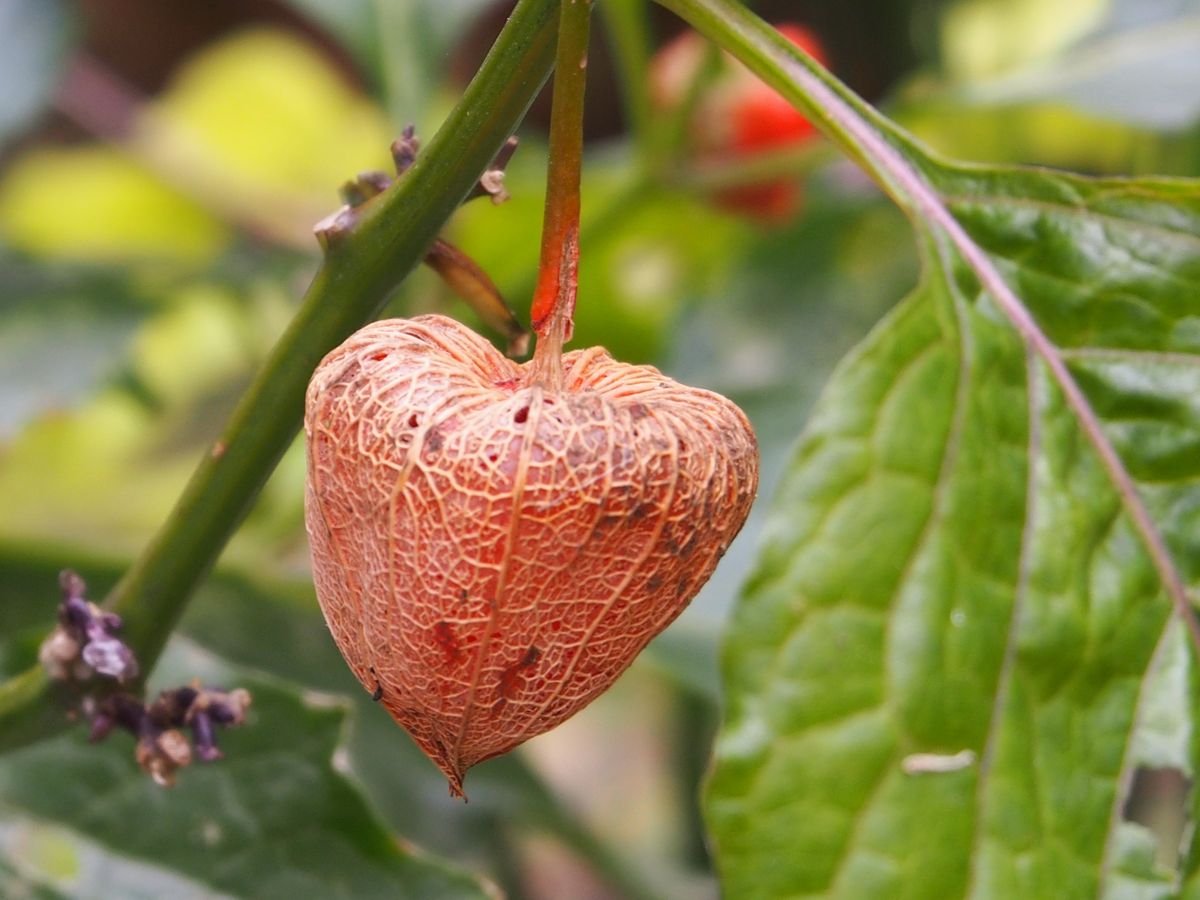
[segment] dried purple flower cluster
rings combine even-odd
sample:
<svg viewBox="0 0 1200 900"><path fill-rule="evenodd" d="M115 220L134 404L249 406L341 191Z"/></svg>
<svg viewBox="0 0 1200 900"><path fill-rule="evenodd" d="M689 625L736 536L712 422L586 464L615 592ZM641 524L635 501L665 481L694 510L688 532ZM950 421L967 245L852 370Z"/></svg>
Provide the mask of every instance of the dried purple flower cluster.
<svg viewBox="0 0 1200 900"><path fill-rule="evenodd" d="M82 707L91 722L91 739L96 742L107 736L115 726L135 734L137 741L136 758L139 764L160 785L168 786L174 782L176 770L191 763L194 758L205 762L223 757L216 740L216 725L227 726L242 724L251 697L243 688L227 692L199 687L199 683L163 692L148 705L126 693L111 694L102 698L86 698ZM191 742L183 732L184 727L191 730Z"/></svg>
<svg viewBox="0 0 1200 900"><path fill-rule="evenodd" d="M122 685L138 676L139 668L133 652L116 636L122 626L120 616L105 611L85 599L86 584L74 571L66 570L60 574L59 581L64 597L59 609L57 628L41 646L38 658L52 679L63 681L83 682L98 674L112 678Z"/></svg>
<svg viewBox="0 0 1200 900"><path fill-rule="evenodd" d="M203 687L198 682L163 692L149 704L135 694L120 688L113 690L112 682L121 687L138 678L139 666L133 651L118 636L122 623L120 617L86 600L86 583L75 573L68 570L59 575L64 598L59 607L58 626L42 644L38 657L52 679L66 683L83 696L78 707L91 723L90 740L101 741L115 728L126 730L137 738L136 761L159 785L173 785L176 771L194 760L211 761L223 756L216 743L216 727L242 724L252 697L243 688L227 692ZM184 727L191 731L191 741L183 732Z"/></svg>

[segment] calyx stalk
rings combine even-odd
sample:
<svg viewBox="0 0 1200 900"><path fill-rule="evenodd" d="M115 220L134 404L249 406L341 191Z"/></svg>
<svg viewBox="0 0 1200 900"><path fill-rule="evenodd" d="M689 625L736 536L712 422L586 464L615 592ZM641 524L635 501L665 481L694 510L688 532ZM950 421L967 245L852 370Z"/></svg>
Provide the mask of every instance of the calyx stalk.
<svg viewBox="0 0 1200 900"><path fill-rule="evenodd" d="M563 0L561 7L552 103L546 197L539 272L531 307L532 326L538 337L532 365L532 380L552 390L561 390L563 382L561 358L563 344L571 338L578 280L580 198L580 175L582 158L584 98L592 0Z"/></svg>

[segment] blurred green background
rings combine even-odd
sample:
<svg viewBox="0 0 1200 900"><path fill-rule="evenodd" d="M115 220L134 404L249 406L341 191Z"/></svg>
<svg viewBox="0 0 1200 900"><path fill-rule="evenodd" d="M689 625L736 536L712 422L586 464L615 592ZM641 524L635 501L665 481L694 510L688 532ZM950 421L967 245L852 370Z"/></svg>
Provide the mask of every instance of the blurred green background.
<svg viewBox="0 0 1200 900"><path fill-rule="evenodd" d="M233 0L200 4L154 0L6 0L0 13L0 429L0 675L29 666L54 613L57 569L78 568L98 597L151 535L293 311L319 260L311 225L338 205L337 186L360 170L388 168L387 145L406 122L432 136L512 6L487 0ZM310 714L313 690L348 697L311 721L324 734L304 764L323 766L371 809L331 799L343 817L374 816L377 827L494 881L515 897L715 897L695 799L720 701L715 662L722 622L752 561L761 507L693 606L611 692L562 728L470 773L468 806L449 802L442 778L351 679L326 634L308 580L302 509L304 457L299 443L288 454L191 609L160 680L202 670L260 680L257 727ZM917 263L907 223L855 170L819 148L774 156L765 167L804 186L798 214L772 226L721 209L710 186L753 177L763 163L733 159L713 172L689 154L688 130L646 115L645 57L680 31L681 24L639 0L599 0L589 94L581 281L575 346L603 343L620 359L655 363L676 378L729 394L750 414L762 444L766 497L815 397L837 361L916 281ZM804 22L821 38L835 73L942 153L972 161L1033 163L1095 173L1200 175L1200 3L1186 0L856 0L839 4L797 1L753 4L768 20ZM0 896L145 897L258 896L253 875L221 881L206 874L227 858L221 847L129 818L108 792L80 795L70 785L101 751L58 740L49 756L0 758ZM524 318L537 263L547 106L539 102L526 124L506 182L513 199L500 207L476 200L456 214L445 235L484 267ZM395 292L389 315L438 311L479 323L431 272L420 270ZM305 815L294 758L261 802L280 822ZM165 799L223 822L231 800L183 789ZM132 753L120 734L102 751L115 761ZM331 814L329 836L350 827ZM231 761L246 737L229 737Z"/></svg>

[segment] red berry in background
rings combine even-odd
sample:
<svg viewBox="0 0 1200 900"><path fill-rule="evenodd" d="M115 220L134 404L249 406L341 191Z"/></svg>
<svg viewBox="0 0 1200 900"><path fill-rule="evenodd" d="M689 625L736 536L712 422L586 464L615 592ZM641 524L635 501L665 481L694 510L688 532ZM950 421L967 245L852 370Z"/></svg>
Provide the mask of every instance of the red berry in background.
<svg viewBox="0 0 1200 900"><path fill-rule="evenodd" d="M725 162L802 144L819 136L816 128L789 102L730 57L722 55L721 69L699 99L689 128L693 144L693 154L697 161ZM663 48L657 55L651 69L651 98L665 112L684 102L694 80L701 76L706 49L705 40L695 32L687 32ZM795 179L780 179L718 191L714 199L723 207L770 223L792 218L800 208L803 187ZM826 56L817 36L802 26L787 22L776 27L783 36L826 66Z"/></svg>
<svg viewBox="0 0 1200 900"><path fill-rule="evenodd" d="M796 143L818 135L815 126L778 93L739 65L739 75L748 79L744 85L739 85L739 95L730 112L733 118L734 145L737 150L746 152ZM799 25L783 24L776 29L792 43L826 66L825 53L814 35Z"/></svg>

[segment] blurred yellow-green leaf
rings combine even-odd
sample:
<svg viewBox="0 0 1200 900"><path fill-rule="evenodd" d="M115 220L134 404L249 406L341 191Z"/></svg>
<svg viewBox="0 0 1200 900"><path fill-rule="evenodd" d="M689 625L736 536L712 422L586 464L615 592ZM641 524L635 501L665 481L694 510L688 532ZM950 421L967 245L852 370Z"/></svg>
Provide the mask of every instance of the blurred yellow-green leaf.
<svg viewBox="0 0 1200 900"><path fill-rule="evenodd" d="M1102 20L1110 0L1059 0L1050 4L1039 0L961 0L949 6L942 20L942 58L947 71L954 79L972 80L1042 62L1095 27Z"/></svg>
<svg viewBox="0 0 1200 900"><path fill-rule="evenodd" d="M235 183L253 184L281 193L321 199L331 208L335 206L332 188L360 170L386 167L391 163L387 150L393 136L380 109L349 84L313 47L287 33L257 30L231 36L209 48L186 63L154 108L155 117L162 117L180 131L180 140L195 141L193 152L204 155L208 165L224 170Z"/></svg>
<svg viewBox="0 0 1200 900"><path fill-rule="evenodd" d="M123 261L162 260L183 264L204 263L222 249L229 231L199 206L126 155L107 146L36 149L9 167L0 183L0 236L14 248L53 259L96 261Z"/></svg>

